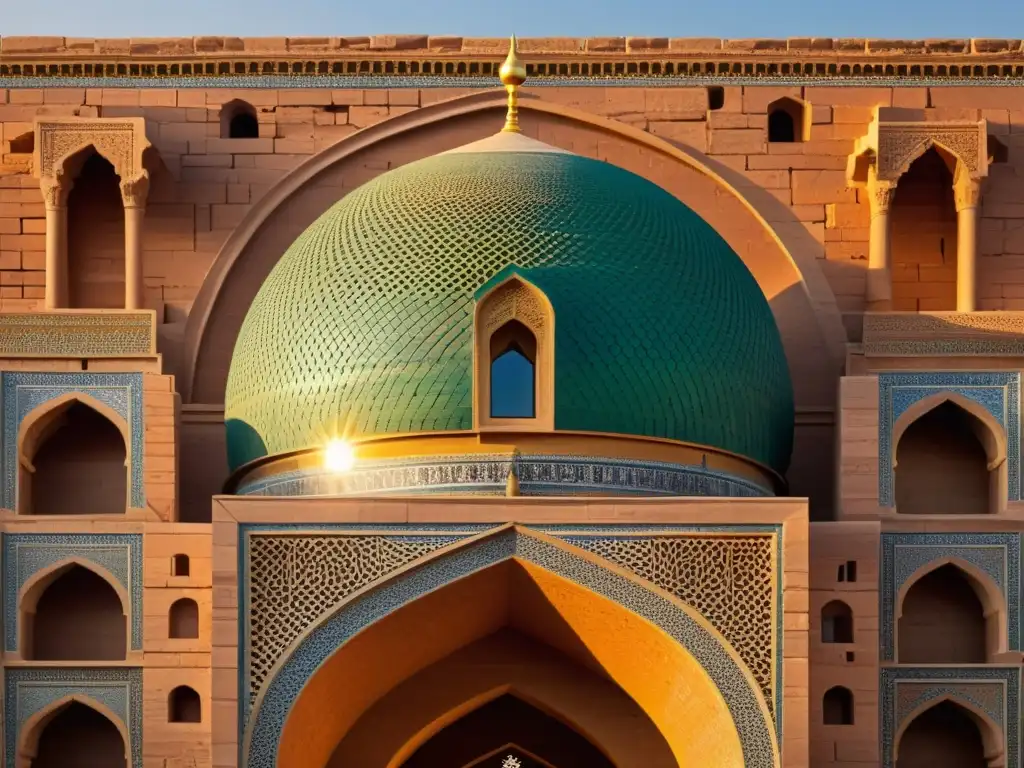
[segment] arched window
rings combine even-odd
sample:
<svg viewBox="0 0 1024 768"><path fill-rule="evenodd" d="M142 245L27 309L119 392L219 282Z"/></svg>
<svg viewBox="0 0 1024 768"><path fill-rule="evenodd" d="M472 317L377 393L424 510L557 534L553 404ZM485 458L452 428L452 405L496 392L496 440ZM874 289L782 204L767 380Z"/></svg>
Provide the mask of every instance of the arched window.
<svg viewBox="0 0 1024 768"><path fill-rule="evenodd" d="M997 487L1001 473L989 469L990 457L985 443L994 444L990 429L976 417L955 403L947 400L926 413L909 425L900 437L896 449L896 466L894 475L896 511L901 514L952 515L985 514L995 510L1000 494Z"/></svg>
<svg viewBox="0 0 1024 768"><path fill-rule="evenodd" d="M32 471L22 470L19 492L19 507L22 514L63 515L123 514L127 507L128 470L126 466L127 450L122 432L107 417L80 401L71 400L47 413L31 426L23 442L22 449L31 465Z"/></svg>
<svg viewBox="0 0 1024 768"><path fill-rule="evenodd" d="M119 309L125 306L125 217L119 177L113 165L100 154L92 152L84 161L68 196L67 209L67 252L68 306L74 308Z"/></svg>
<svg viewBox="0 0 1024 768"><path fill-rule="evenodd" d="M554 316L550 303L541 290L512 273L479 298L474 317L474 389L473 412L474 427L478 429L527 430L554 430Z"/></svg>
<svg viewBox="0 0 1024 768"><path fill-rule="evenodd" d="M810 138L810 109L808 105L791 98L782 98L768 105L767 110L768 142L773 143L789 143L805 141Z"/></svg>
<svg viewBox="0 0 1024 768"><path fill-rule="evenodd" d="M197 602L189 598L181 598L173 603L170 609L169 622L169 637L175 639L197 639L199 635L199 614Z"/></svg>
<svg viewBox="0 0 1024 768"><path fill-rule="evenodd" d="M127 763L126 746L119 730L107 717L87 705L73 701L48 718L44 718L34 757L31 761L31 768L126 768Z"/></svg>
<svg viewBox="0 0 1024 768"><path fill-rule="evenodd" d="M985 768L990 765L986 758L986 752L983 738L976 721L965 709L950 701L944 701L918 715L905 730L897 746L896 768Z"/></svg>
<svg viewBox="0 0 1024 768"><path fill-rule="evenodd" d="M168 721L174 723L201 723L201 702L199 694L191 687L182 685L173 689L169 695L168 710Z"/></svg>
<svg viewBox="0 0 1024 768"><path fill-rule="evenodd" d="M852 610L846 603L837 600L827 603L821 610L821 641L826 644L839 643L853 643L854 639Z"/></svg>
<svg viewBox="0 0 1024 768"><path fill-rule="evenodd" d="M125 660L127 651L127 622L121 599L109 583L94 572L76 564L61 571L49 582L39 582L39 594L28 593L23 602L22 651L24 658L36 661L104 661Z"/></svg>
<svg viewBox="0 0 1024 768"><path fill-rule="evenodd" d="M259 138L259 125L255 108L246 102L239 100L235 100L223 106L221 110L221 138Z"/></svg>
<svg viewBox="0 0 1024 768"><path fill-rule="evenodd" d="M854 725L854 697L850 690L841 686L836 686L826 692L823 699L823 724L828 725Z"/></svg>
<svg viewBox="0 0 1024 768"><path fill-rule="evenodd" d="M490 410L492 418L534 418L536 413L536 379L535 364L537 347L536 338L528 328L520 322L514 320L507 323L491 336L491 399Z"/></svg>
<svg viewBox="0 0 1024 768"><path fill-rule="evenodd" d="M178 577L190 576L190 560L188 555L184 554L177 554L173 556L172 563L172 575Z"/></svg>
<svg viewBox="0 0 1024 768"><path fill-rule="evenodd" d="M996 644L999 624L997 615L986 616L986 612L976 590L963 571L954 565L948 563L925 575L913 584L904 597L898 625L898 661L903 664L980 664L986 662L989 643Z"/></svg>

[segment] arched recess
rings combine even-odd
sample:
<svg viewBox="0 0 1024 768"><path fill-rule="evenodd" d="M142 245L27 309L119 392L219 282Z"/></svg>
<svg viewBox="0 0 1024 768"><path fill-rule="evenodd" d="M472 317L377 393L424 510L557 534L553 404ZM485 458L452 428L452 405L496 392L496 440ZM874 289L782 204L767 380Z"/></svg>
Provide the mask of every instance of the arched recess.
<svg viewBox="0 0 1024 768"><path fill-rule="evenodd" d="M810 105L801 100L788 97L783 97L767 105L768 139L770 143L785 143L802 142L810 140L812 121L812 111Z"/></svg>
<svg viewBox="0 0 1024 768"><path fill-rule="evenodd" d="M131 602L127 591L109 571L94 562L70 556L35 574L24 583L18 593L19 639L18 649L23 659L94 661L101 660L124 660L131 645L129 619ZM52 586L80 572L89 575L58 594L63 599L40 622L38 616L39 605ZM37 634L47 649L37 654Z"/></svg>
<svg viewBox="0 0 1024 768"><path fill-rule="evenodd" d="M894 423L891 436L894 491L897 514L997 514L1005 511L1008 495L1007 439L1005 430L992 413L978 403L955 392L943 391L917 401L907 408ZM918 433L911 444L904 441L916 423L919 427ZM981 448L983 455L977 455L977 447ZM930 413L935 415L925 423Z"/></svg>
<svg viewBox="0 0 1024 768"><path fill-rule="evenodd" d="M896 768L1003 768L1006 764L1005 742L1001 728L983 711L971 703L953 694L944 694L921 704L905 717L893 737L893 758Z"/></svg>
<svg viewBox="0 0 1024 768"><path fill-rule="evenodd" d="M668 744L650 719L624 691L600 673L577 645L564 652L536 637L538 627L521 609L509 622L532 624L529 633L510 626L472 642L421 670L387 692L356 721L334 751L327 768L341 768L352 765L376 765L397 768L448 728L500 697L512 695L564 723L619 768L676 768L677 764ZM514 588L533 590L522 579ZM545 623L551 618L548 612L540 617Z"/></svg>
<svg viewBox="0 0 1024 768"><path fill-rule="evenodd" d="M578 153L607 160L644 176L677 196L715 227L747 264L771 303L786 349L799 405L834 405L834 379L844 360L846 335L834 295L818 264L821 247L785 205L735 171L689 147L677 145L631 126L527 95L519 102L524 129L557 146L568 145ZM488 91L433 104L364 129L321 152L282 178L252 209L224 243L194 303L187 322L181 386L186 402L222 403L231 352L248 307L278 258L306 227L353 186L377 175L366 167L369 157L387 158L393 167L492 135L500 126L506 100L504 91Z"/></svg>
<svg viewBox="0 0 1024 768"><path fill-rule="evenodd" d="M21 729L17 742L17 768L93 768L98 765L108 768L142 768L132 765L129 732L122 720L106 706L92 697L82 694L72 694L55 701L27 719ZM51 726L60 726L62 717L73 720L68 725L80 734L84 732L93 736L92 742L76 742L69 751L67 738L58 738L52 748L47 743L47 732ZM115 741L115 734L120 740L120 746Z"/></svg>
<svg viewBox="0 0 1024 768"><path fill-rule="evenodd" d="M68 392L41 404L28 413L21 422L17 439L18 467L17 507L19 514L123 514L130 506L130 459L131 431L125 419L108 405L83 392ZM36 461L43 451L53 440L45 477L41 477ZM69 414L74 417L76 409L80 418L69 424ZM81 415L81 409L87 409L95 418ZM42 486L37 494L32 491L38 481ZM62 434L70 426L72 434Z"/></svg>
<svg viewBox="0 0 1024 768"><path fill-rule="evenodd" d="M576 648L634 700L656 726L681 765L714 765L723 768L777 768L779 759L772 718L751 673L724 639L697 613L668 594L609 563L542 534L509 525L439 551L342 601L295 641L276 664L257 697L246 728L243 749L249 768L290 768L324 764L361 715L386 692L447 655L506 626L516 605L530 618L524 631L543 625L545 614L557 620L556 628L543 641L568 654ZM524 583L527 592L514 591Z"/></svg>
<svg viewBox="0 0 1024 768"><path fill-rule="evenodd" d="M477 429L499 428L505 431L519 429L552 431L554 427L554 312L550 302L542 291L518 275L512 274L493 279L481 289L474 313L474 420ZM498 357L511 351L517 351L532 363L533 405L532 416L527 418L505 418L493 411L492 368Z"/></svg>
<svg viewBox="0 0 1024 768"><path fill-rule="evenodd" d="M259 127L257 113L252 105L242 100L236 99L225 104L221 107L220 120L220 132L221 138L259 138Z"/></svg>
<svg viewBox="0 0 1024 768"><path fill-rule="evenodd" d="M1007 649L1008 625L1006 602L1001 590L990 577L972 564L960 558L951 556L932 561L922 566L910 576L899 590L896 599L896 660L905 664L985 663ZM913 600L915 586L920 599ZM908 596L913 599L908 611Z"/></svg>
<svg viewBox="0 0 1024 768"><path fill-rule="evenodd" d="M67 161L75 167L73 173L74 183L67 195L66 277L68 306L72 308L107 309L124 309L126 269L125 215L118 173L113 163L90 146Z"/></svg>

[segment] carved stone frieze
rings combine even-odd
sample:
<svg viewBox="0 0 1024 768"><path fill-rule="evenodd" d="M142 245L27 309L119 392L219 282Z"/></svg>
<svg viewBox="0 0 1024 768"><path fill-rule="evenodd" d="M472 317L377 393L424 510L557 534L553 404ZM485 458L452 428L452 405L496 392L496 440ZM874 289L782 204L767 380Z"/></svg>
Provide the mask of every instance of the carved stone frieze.
<svg viewBox="0 0 1024 768"><path fill-rule="evenodd" d="M897 186L896 181L882 181L873 179L868 184L866 188L869 195L869 202L871 214L873 216L888 212L894 200Z"/></svg>
<svg viewBox="0 0 1024 768"><path fill-rule="evenodd" d="M35 149L34 167L48 206L59 206L70 188L69 184L78 170L76 166L83 150L92 149L111 163L121 180L123 198L127 205L139 204L148 190L148 173L144 167L143 154L151 145L146 136L144 118L69 118L37 119L35 125Z"/></svg>
<svg viewBox="0 0 1024 768"><path fill-rule="evenodd" d="M528 327L536 334L544 334L548 312L536 292L515 278L498 287L488 299L481 311L481 327L489 334L511 320L518 320Z"/></svg>
<svg viewBox="0 0 1024 768"><path fill-rule="evenodd" d="M968 173L970 177L976 179L987 175L987 138L984 121L967 123L931 123L923 122L905 123L879 122L877 128L877 175L879 180L896 181L909 169L911 164L929 149L937 146L953 155Z"/></svg>

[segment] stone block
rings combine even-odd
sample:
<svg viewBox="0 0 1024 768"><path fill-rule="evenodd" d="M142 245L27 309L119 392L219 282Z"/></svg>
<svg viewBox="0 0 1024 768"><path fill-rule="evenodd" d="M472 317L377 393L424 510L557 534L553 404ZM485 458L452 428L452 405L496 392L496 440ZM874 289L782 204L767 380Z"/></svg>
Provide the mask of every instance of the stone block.
<svg viewBox="0 0 1024 768"><path fill-rule="evenodd" d="M369 47L373 50L416 50L428 48L429 37L425 35L370 35Z"/></svg>
<svg viewBox="0 0 1024 768"><path fill-rule="evenodd" d="M707 91L703 88L650 88L644 90L644 109L650 120L700 120L704 118L707 112L708 102Z"/></svg>
<svg viewBox="0 0 1024 768"><path fill-rule="evenodd" d="M388 117L388 111L387 107L381 106L351 106L349 110L349 123L358 128L364 128L382 121Z"/></svg>
<svg viewBox="0 0 1024 768"><path fill-rule="evenodd" d="M793 200L794 204L819 203L855 203L856 197L855 191L847 188L845 173L840 171L820 170L793 170Z"/></svg>
<svg viewBox="0 0 1024 768"><path fill-rule="evenodd" d="M627 43L626 38L620 37L598 37L596 38L588 38L585 43L585 48L587 52L625 52Z"/></svg>
<svg viewBox="0 0 1024 768"><path fill-rule="evenodd" d="M649 127L650 133L673 142L677 142L694 148L702 152L706 152L708 145L708 137L706 124L702 122L689 122L651 121Z"/></svg>
<svg viewBox="0 0 1024 768"><path fill-rule="evenodd" d="M743 91L743 111L749 113L765 113L769 105L779 99L786 97L800 99L802 88L796 86L792 87L778 86L744 86Z"/></svg>
<svg viewBox="0 0 1024 768"><path fill-rule="evenodd" d="M335 105L349 106L364 105L364 90L331 90L331 103Z"/></svg>
<svg viewBox="0 0 1024 768"><path fill-rule="evenodd" d="M63 50L65 43L65 37L45 36L4 36L0 42L0 52L7 54L52 53L58 52Z"/></svg>
<svg viewBox="0 0 1024 768"><path fill-rule="evenodd" d="M764 153L766 146L766 137L764 131L757 129L737 129L733 130L716 130L711 132L710 149L711 154L734 155L747 155Z"/></svg>
<svg viewBox="0 0 1024 768"><path fill-rule="evenodd" d="M813 103L830 104L834 107L838 105L876 107L874 106L892 106L892 88L867 87L849 88L827 86L807 86L804 90L804 98Z"/></svg>

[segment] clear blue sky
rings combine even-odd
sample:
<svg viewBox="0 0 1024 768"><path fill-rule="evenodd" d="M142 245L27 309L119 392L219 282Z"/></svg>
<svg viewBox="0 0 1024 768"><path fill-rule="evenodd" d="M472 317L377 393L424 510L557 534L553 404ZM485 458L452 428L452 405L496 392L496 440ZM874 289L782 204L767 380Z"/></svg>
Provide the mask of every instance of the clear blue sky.
<svg viewBox="0 0 1024 768"><path fill-rule="evenodd" d="M100 37L221 35L246 36L391 34L396 33L458 34L466 36L504 36L513 32L522 37L557 36L783 37L804 36L897 38L956 37L1011 37L1024 35L1024 5L1018 0L965 1L961 0L665 0L521 0L514 14L501 10L507 3L475 0L110 0L0 0L0 35L54 35Z"/></svg>

